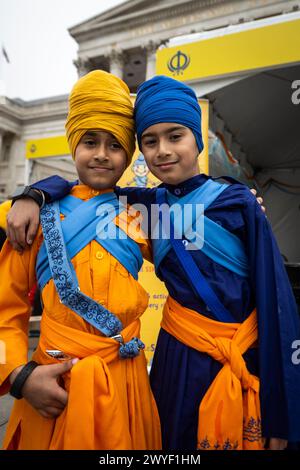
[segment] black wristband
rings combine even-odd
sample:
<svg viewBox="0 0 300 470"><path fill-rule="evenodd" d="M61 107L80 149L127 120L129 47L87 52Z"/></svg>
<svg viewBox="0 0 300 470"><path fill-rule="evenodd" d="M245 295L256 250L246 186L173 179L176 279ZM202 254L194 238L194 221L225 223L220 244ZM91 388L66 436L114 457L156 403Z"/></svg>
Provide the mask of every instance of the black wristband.
<svg viewBox="0 0 300 470"><path fill-rule="evenodd" d="M34 200L38 205L41 209L45 203L45 197L44 192L38 189L32 188L30 186L26 186L18 189L16 191L12 196L12 204L13 204L18 200L24 198L30 198Z"/></svg>
<svg viewBox="0 0 300 470"><path fill-rule="evenodd" d="M33 371L39 365L36 361L31 361L27 363L17 375L10 389L10 395L17 399L21 399L22 397L22 389L26 380Z"/></svg>

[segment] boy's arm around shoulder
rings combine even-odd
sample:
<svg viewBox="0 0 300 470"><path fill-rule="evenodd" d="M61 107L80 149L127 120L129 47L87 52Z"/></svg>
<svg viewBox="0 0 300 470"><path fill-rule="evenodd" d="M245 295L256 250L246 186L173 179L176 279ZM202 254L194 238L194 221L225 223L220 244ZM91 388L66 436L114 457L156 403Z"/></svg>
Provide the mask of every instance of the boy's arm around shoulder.
<svg viewBox="0 0 300 470"><path fill-rule="evenodd" d="M251 193L246 191L243 195L242 200L243 207L242 211L245 223L246 233L246 249L249 260L250 274L252 286L255 291L257 303L265 303L265 299L271 296L275 296L276 304L270 302L269 306L274 306L276 313L280 303L284 303L289 304L290 318L294 320L291 325L295 327L299 325L299 320L298 315L294 315L296 308L295 300L286 270L284 264L282 255L270 223L255 198Z"/></svg>
<svg viewBox="0 0 300 470"><path fill-rule="evenodd" d="M35 269L37 254L42 239L41 228L30 249L25 250L22 255L15 251L7 241L0 253L0 277L1 281L0 296L0 390L0 395L6 394L19 373L28 360L28 323L31 311L28 293L36 281ZM67 403L67 393L59 384L59 377L70 370L79 359L75 358L68 361L56 364L42 365L36 367L26 380L21 389L22 397L45 418L56 418L61 414Z"/></svg>
<svg viewBox="0 0 300 470"><path fill-rule="evenodd" d="M31 185L32 188L43 192L46 198L46 202L53 202L62 198L69 194L72 188L76 182L71 182L57 175L53 175L37 182Z"/></svg>
<svg viewBox="0 0 300 470"><path fill-rule="evenodd" d="M37 203L33 199L27 198L25 199L20 199L14 203L7 216L7 237L11 244L13 249L21 253L27 248L31 246L39 228L40 209Z"/></svg>
<svg viewBox="0 0 300 470"><path fill-rule="evenodd" d="M7 217L7 235L14 249L21 252L26 248L31 245L36 235L39 223L40 208L36 201L29 197L23 197L15 201ZM53 202L67 196L75 183L73 182L69 182L59 176L55 175L33 184L31 187L36 190L43 192L46 202Z"/></svg>
<svg viewBox="0 0 300 470"><path fill-rule="evenodd" d="M31 309L28 293L36 281L35 274L35 265L38 248L38 239L36 239L31 248L27 250L21 255L13 249L9 242L6 241L0 253L0 319L0 395L8 392L10 386L8 378L12 371L22 365L27 364L28 342L28 325Z"/></svg>
<svg viewBox="0 0 300 470"><path fill-rule="evenodd" d="M294 341L300 338L300 323L295 300L279 248L269 222L260 209L253 196L245 196L243 211L247 236L246 249L248 255L250 271L250 280L255 298L258 322L259 364L260 376L260 391L263 437L273 437L297 441L300 437L299 425L300 409L299 397L300 393L300 381L299 366L293 363L292 358Z"/></svg>
<svg viewBox="0 0 300 470"><path fill-rule="evenodd" d="M125 202L131 205L142 204L149 210L152 204L156 202L156 188L140 187L121 187L117 186L115 189L115 194Z"/></svg>

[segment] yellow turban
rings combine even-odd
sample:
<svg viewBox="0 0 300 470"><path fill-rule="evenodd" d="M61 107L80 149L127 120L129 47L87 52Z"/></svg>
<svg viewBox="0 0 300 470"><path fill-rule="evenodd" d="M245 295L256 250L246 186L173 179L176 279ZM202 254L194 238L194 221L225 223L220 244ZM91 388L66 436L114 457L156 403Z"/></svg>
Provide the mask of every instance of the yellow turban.
<svg viewBox="0 0 300 470"><path fill-rule="evenodd" d="M11 201L9 200L10 201L6 201L1 204L0 205L0 227L4 229L6 232L7 225L6 221L6 217L11 207Z"/></svg>
<svg viewBox="0 0 300 470"><path fill-rule="evenodd" d="M130 164L135 148L134 122L133 115L133 108L128 87L122 80L111 74L101 70L95 70L80 78L74 86L69 97L69 112L65 127L71 153L74 158L77 145L84 134L89 130L102 130L112 133L126 152L127 156L127 165Z"/></svg>

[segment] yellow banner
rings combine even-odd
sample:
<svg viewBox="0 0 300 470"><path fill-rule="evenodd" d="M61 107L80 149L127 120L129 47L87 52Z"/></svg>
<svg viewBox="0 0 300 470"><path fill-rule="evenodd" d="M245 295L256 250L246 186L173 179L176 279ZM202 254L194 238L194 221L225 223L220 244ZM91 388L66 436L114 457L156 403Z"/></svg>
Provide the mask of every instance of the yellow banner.
<svg viewBox="0 0 300 470"><path fill-rule="evenodd" d="M269 25L234 33L168 48L158 50L156 58L156 73L170 76L182 81L215 77L258 69L262 69L285 64L296 63L300 61L300 19L277 24Z"/></svg>
<svg viewBox="0 0 300 470"><path fill-rule="evenodd" d="M41 158L59 156L70 155L70 151L66 137L64 136L57 136L39 139L30 140L26 142L26 158L29 159Z"/></svg>
<svg viewBox="0 0 300 470"><path fill-rule="evenodd" d="M142 318L141 337L146 347L145 351L148 363L150 363L152 359L155 350L157 337L162 315L162 311L167 295L167 291L163 283L156 277L153 265L145 260L142 268L139 274L139 281L148 293L149 297L149 302L148 307ZM142 153L137 149L133 158L132 163L127 169L118 183L121 187L154 187L161 183L149 170L147 166ZM209 106L207 100L201 99L199 102L202 112L202 129L204 149L199 157L199 166L201 172L208 173L208 116Z"/></svg>

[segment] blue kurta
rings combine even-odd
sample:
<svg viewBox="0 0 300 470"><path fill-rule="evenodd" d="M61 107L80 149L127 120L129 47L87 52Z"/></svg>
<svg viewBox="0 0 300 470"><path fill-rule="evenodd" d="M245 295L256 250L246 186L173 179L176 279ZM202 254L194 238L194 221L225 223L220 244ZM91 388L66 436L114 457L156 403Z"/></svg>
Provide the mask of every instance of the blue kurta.
<svg viewBox="0 0 300 470"><path fill-rule="evenodd" d="M239 237L244 244L249 260L250 276L247 280L213 261L200 251L190 252L212 288L238 323L244 321L256 305L258 315L259 347L251 349L244 354L249 371L260 377L261 385L260 393L263 437L278 437L295 441L300 440L300 366L292 363L292 342L300 338L300 328L296 304L278 247L268 221L248 188L241 184L230 180L232 184L215 200L205 213L208 217ZM195 449L197 440L198 409L200 402L212 381L222 366L207 355L186 346L161 329L151 371L151 385L158 405L162 427L164 449ZM205 304L194 292L172 248L159 266L158 276L164 281L171 296L182 305L214 319L214 317ZM149 208L151 204L156 202L155 189L139 188L115 188L118 195L127 196L129 204L142 203ZM48 179L33 186L47 192L52 199L62 197L69 192L72 185L58 177L53 177L49 183ZM162 185L178 197L182 197L206 182L209 177L202 174L194 177L178 185Z"/></svg>

